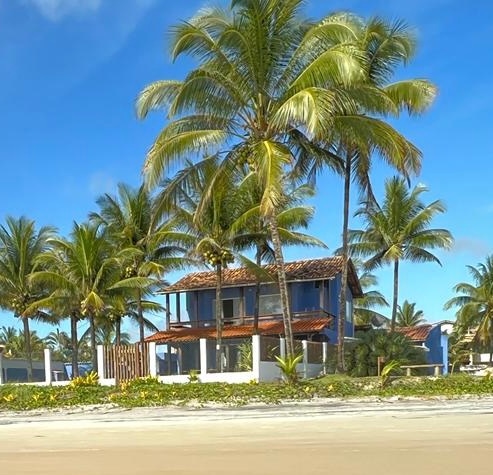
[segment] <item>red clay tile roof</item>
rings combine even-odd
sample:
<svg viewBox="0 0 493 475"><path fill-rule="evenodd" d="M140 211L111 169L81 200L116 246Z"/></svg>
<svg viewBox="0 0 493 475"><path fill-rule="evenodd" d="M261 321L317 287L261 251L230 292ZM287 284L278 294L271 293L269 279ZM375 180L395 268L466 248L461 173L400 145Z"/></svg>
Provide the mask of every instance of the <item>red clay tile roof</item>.
<svg viewBox="0 0 493 475"><path fill-rule="evenodd" d="M314 259L289 262L285 264L287 279L289 282L298 281L306 281L328 279L332 279L342 271L342 257L329 257L327 258ZM175 283L163 289L163 293L170 293L181 291L215 288L216 284L216 277L215 272L195 272L186 275ZM223 270L223 287L234 287L239 286L252 285L256 283L256 276L247 268L242 267L240 268L232 268ZM348 282L354 297L361 296L362 290L353 265L350 260L348 278ZM268 271L271 275L275 275L275 265L264 265L264 269Z"/></svg>
<svg viewBox="0 0 493 475"><path fill-rule="evenodd" d="M209 339L215 339L216 335L216 331L215 327L203 327L201 328L177 328L166 331L160 331L146 338L146 342L167 343L180 343L196 341L202 338ZM293 334L297 334L318 333L331 324L333 318L326 317L322 318L315 318L295 320L292 323L292 328ZM253 335L253 325L236 325L234 326L224 326L222 334L223 339L234 338L245 338ZM264 335L282 335L284 331L283 321L271 321L269 322L259 322L259 334Z"/></svg>
<svg viewBox="0 0 493 475"><path fill-rule="evenodd" d="M395 330L397 332L403 334L413 341L425 341L434 325L426 324L425 325L421 325L413 327L396 327Z"/></svg>

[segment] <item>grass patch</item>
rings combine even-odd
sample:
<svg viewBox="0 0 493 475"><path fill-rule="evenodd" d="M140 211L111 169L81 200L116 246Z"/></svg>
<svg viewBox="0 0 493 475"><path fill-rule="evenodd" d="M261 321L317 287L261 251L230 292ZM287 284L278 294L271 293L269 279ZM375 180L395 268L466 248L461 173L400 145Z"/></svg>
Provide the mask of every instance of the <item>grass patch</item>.
<svg viewBox="0 0 493 475"><path fill-rule="evenodd" d="M146 378L123 384L117 387L107 387L86 383L73 384L66 386L56 386L8 385L0 386L0 410L28 410L44 408L57 408L74 406L112 403L124 407L140 407L215 403L238 406L253 403L278 404L284 400L303 401L315 398L340 398L374 396L386 397L391 396L414 396L423 397L444 396L453 398L468 395L478 396L493 395L493 379L475 377L464 375L456 375L434 378L395 378L386 387L382 387L378 377L354 378L342 376L329 376L292 385L273 383L225 384L221 383L161 384L154 378Z"/></svg>

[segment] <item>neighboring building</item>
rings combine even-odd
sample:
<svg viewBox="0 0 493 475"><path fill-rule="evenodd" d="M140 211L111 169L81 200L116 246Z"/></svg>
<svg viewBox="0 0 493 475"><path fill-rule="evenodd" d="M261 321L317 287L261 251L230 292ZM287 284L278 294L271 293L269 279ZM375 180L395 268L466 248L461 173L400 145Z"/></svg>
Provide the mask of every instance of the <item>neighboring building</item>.
<svg viewBox="0 0 493 475"><path fill-rule="evenodd" d="M341 283L342 260L341 256L290 262L285 264L292 317L293 333L296 339L303 339L333 343L337 343L337 316L339 312L339 294ZM215 339L215 297L216 277L215 272L196 272L187 275L174 284L165 288L162 293L166 295L166 308L170 309L170 296L175 293L176 303L176 314L173 319L168 311L166 329L146 339L160 344L167 343L185 343L199 340L200 338ZM224 326L222 337L226 340L250 337L253 333L253 320L256 286L256 277L248 268L225 269L223 274L222 307ZM280 296L277 282L261 282L259 304L259 334L264 335L278 336L284 333ZM347 318L345 329L345 336L351 339L354 335L353 314L353 298L361 296L362 292L354 266L350 260L349 268L347 300L346 304ZM181 306L181 296L184 292L185 296L187 319L183 318ZM275 266L267 265L263 268L275 277Z"/></svg>
<svg viewBox="0 0 493 475"><path fill-rule="evenodd" d="M448 374L448 340L453 324L451 321L443 321L432 324L425 324L412 327L396 327L395 331L403 334L413 341L415 345L422 347L426 353L427 364L443 364L443 374Z"/></svg>
<svg viewBox="0 0 493 475"><path fill-rule="evenodd" d="M469 366L470 368L477 365L481 367L485 365L491 366L493 362L493 349L489 352L487 348L488 346L486 343L482 344L478 332L479 327L470 327L462 337L461 340L470 351L469 360Z"/></svg>
<svg viewBox="0 0 493 475"><path fill-rule="evenodd" d="M4 384L9 383L28 382L28 363L26 359L8 358L0 354L0 382ZM45 381L45 362L34 360L33 363L33 382L41 382ZM63 364L64 363L55 361L51 363L52 375L54 381L67 379Z"/></svg>

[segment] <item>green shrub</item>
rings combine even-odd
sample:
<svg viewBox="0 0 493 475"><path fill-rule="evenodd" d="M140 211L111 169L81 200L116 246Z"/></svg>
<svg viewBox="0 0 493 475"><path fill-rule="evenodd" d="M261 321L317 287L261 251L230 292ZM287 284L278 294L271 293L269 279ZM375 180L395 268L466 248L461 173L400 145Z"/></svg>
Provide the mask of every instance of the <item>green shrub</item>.
<svg viewBox="0 0 493 475"><path fill-rule="evenodd" d="M386 361L398 360L403 364L425 364L426 360L425 353L420 349L416 348L411 340L405 336L399 333L390 333L384 330L372 330L365 332L357 332L356 336L360 341L347 353L346 364L349 374L360 377L369 376L376 376L378 372L377 363L378 357L384 357Z"/></svg>
<svg viewBox="0 0 493 475"><path fill-rule="evenodd" d="M284 380L289 384L297 384L299 377L297 370L297 366L303 359L303 354L299 354L297 355L290 355L283 357L276 356L277 364L281 371L283 375Z"/></svg>
<svg viewBox="0 0 493 475"><path fill-rule="evenodd" d="M209 403L215 403L238 406L250 403L278 404L286 400L308 400L315 397L322 398L340 398L370 396L384 397L397 395L427 397L441 396L455 398L467 395L480 396L493 394L493 378L482 378L459 374L440 377L405 377L390 381L382 386L380 378L372 377L355 378L341 375L332 375L313 380L302 381L297 384L269 383L258 383L254 382L241 384L212 383L192 384L162 384L155 378L142 378L123 383L115 387L93 385L37 386L25 384L0 386L0 411L11 410L25 410L111 403L124 407L141 407L192 404L202 406ZM386 365L390 375L390 368L394 365Z"/></svg>
<svg viewBox="0 0 493 475"><path fill-rule="evenodd" d="M91 371L84 376L80 376L73 379L69 382L69 387L73 389L84 387L93 387L99 385L99 375L95 372Z"/></svg>

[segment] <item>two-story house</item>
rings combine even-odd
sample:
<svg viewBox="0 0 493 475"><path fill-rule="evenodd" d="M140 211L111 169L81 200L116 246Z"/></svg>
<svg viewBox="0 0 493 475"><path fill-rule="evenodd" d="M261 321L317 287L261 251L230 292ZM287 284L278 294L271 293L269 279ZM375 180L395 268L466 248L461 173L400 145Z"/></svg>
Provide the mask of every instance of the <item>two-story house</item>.
<svg viewBox="0 0 493 475"><path fill-rule="evenodd" d="M339 312L339 294L341 283L342 257L328 257L290 262L285 264L292 317L292 330L295 338L317 341L327 341L333 344L337 343L337 316ZM175 283L162 290L166 297L167 319L166 329L151 336L146 341L153 341L159 344L170 343L191 342L201 338L214 339L216 335L215 318L215 297L216 277L215 272L196 272L188 274ZM256 297L256 277L248 268L232 268L224 270L222 295L223 339L246 338L255 332L253 319ZM258 333L262 335L282 336L284 329L282 321L282 308L277 282L265 282L260 283ZM349 266L346 311L345 337L354 337L353 312L353 299L361 296L362 292L354 266L351 261ZM267 264L264 268L275 277L275 267ZM170 311L173 293L175 300L174 306L176 310L173 316ZM186 305L186 317L183 310Z"/></svg>

